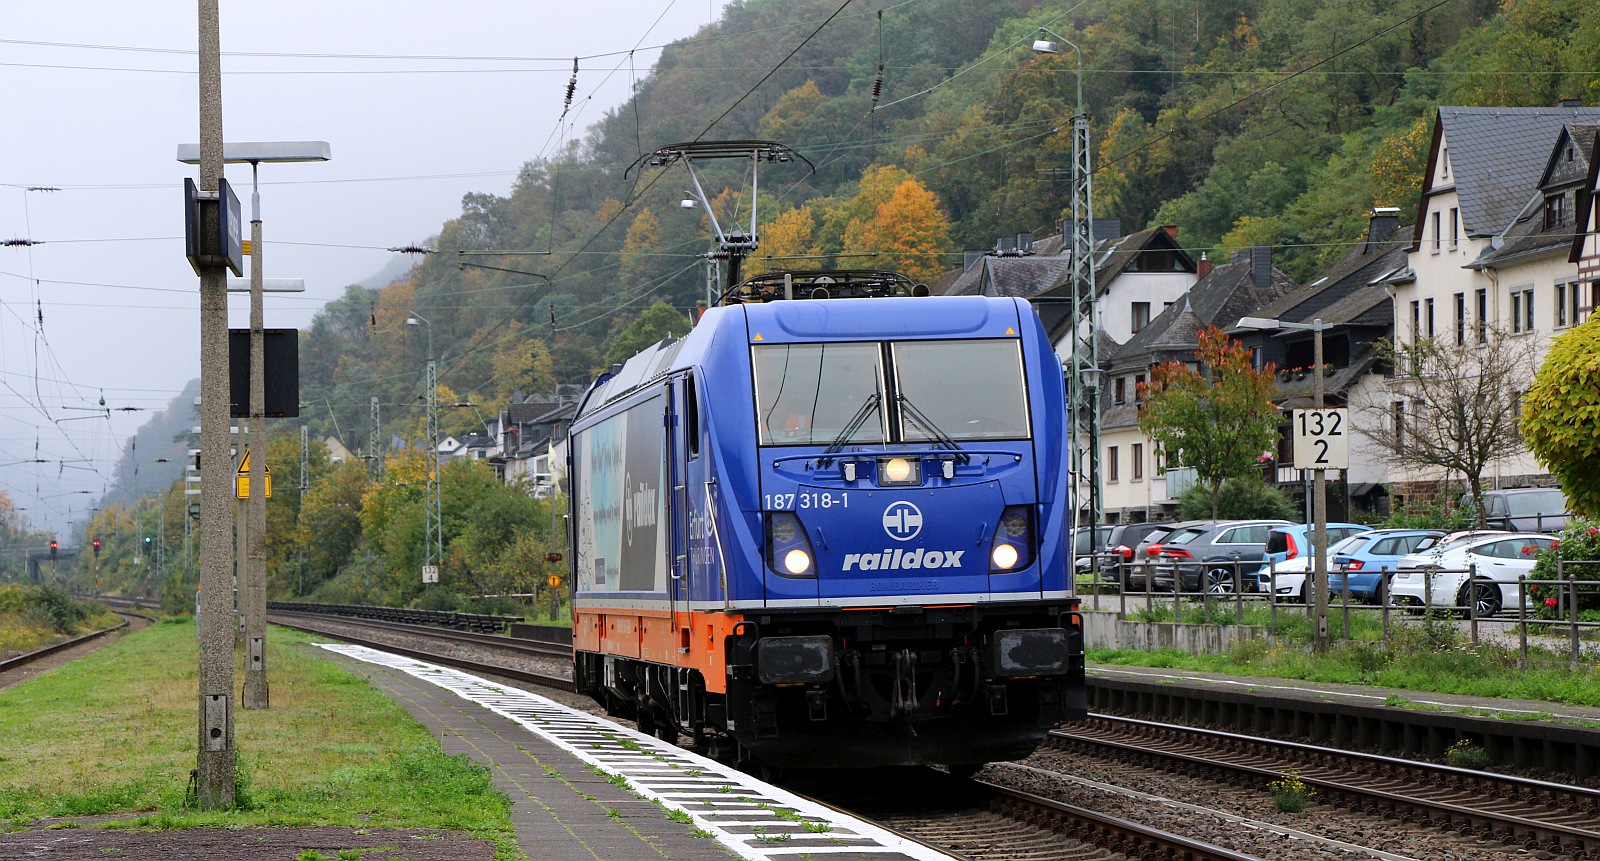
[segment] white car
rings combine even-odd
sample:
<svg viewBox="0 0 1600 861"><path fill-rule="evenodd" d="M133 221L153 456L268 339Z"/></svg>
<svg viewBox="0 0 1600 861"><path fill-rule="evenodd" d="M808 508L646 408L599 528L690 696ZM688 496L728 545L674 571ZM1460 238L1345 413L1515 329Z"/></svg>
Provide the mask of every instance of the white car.
<svg viewBox="0 0 1600 861"><path fill-rule="evenodd" d="M1431 598L1431 606L1441 608L1465 608L1469 600L1475 604L1476 615L1481 618L1493 616L1506 607L1516 608L1519 592L1518 579L1531 573L1539 552L1550 549L1556 538L1548 535L1501 534L1468 536L1400 559L1390 586L1390 595L1393 603L1420 607Z"/></svg>
<svg viewBox="0 0 1600 861"><path fill-rule="evenodd" d="M1271 590L1277 601L1299 601L1303 603L1309 599L1309 593L1306 586L1314 557L1312 553L1306 553L1269 567L1264 564L1258 575L1262 583L1271 582ZM1338 554L1358 536L1350 536L1331 545L1327 570L1334 571L1332 556ZM1336 593L1333 600L1338 600Z"/></svg>

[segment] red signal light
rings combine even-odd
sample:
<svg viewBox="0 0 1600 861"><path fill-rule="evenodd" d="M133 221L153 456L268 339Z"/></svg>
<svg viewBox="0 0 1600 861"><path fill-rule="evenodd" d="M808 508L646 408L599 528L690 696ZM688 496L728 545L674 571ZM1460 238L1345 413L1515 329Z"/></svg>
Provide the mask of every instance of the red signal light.
<svg viewBox="0 0 1600 861"><path fill-rule="evenodd" d="M52 550L58 549L58 541L52 540L49 545Z"/></svg>

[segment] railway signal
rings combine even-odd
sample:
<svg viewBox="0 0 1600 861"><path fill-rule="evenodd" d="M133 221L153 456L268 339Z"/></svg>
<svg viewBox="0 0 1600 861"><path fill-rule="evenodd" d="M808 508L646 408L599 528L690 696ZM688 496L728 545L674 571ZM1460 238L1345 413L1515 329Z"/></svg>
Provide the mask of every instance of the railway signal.
<svg viewBox="0 0 1600 861"><path fill-rule="evenodd" d="M52 561L56 560L58 557L58 542L55 540L51 540L49 545L50 557Z"/></svg>

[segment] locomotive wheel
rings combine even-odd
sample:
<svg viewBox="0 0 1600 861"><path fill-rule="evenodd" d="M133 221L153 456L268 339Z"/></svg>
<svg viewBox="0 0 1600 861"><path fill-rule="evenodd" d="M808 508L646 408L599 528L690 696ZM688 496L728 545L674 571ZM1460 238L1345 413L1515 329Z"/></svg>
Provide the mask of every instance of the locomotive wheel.
<svg viewBox="0 0 1600 861"><path fill-rule="evenodd" d="M657 724L655 733L656 737L670 744L677 744L680 733L679 729L674 723L664 721Z"/></svg>

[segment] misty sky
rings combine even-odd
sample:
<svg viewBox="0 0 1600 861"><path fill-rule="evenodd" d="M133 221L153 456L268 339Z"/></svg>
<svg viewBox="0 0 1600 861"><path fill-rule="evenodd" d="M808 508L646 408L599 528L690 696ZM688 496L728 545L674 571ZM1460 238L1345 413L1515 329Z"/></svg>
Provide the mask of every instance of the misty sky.
<svg viewBox="0 0 1600 861"><path fill-rule="evenodd" d="M42 245L0 247L0 486L38 527L64 530L87 520L130 433L198 374L198 280L183 257L182 180L195 169L175 162L176 144L197 141L196 2L169 0L50 3L2 1L0 9L0 88L8 95L0 112L0 243L26 238ZM303 328L323 303L396 262L390 247L424 242L455 214L466 191L506 194L522 163L553 152L622 101L659 55L658 45L689 36L720 15L724 0L590 0L583 2L307 2L301 0L222 4L224 137L229 141L325 140L333 147L330 163L262 166L265 276L305 278L305 295L267 297L266 325ZM558 120L574 54L582 56L576 98L567 120ZM227 168L249 218L249 167ZM248 326L248 300L235 296L229 325Z"/></svg>

